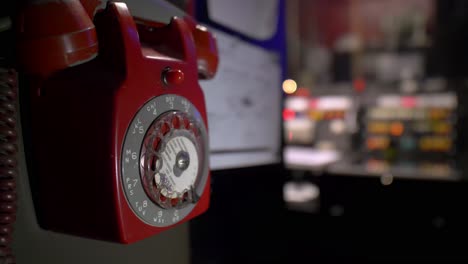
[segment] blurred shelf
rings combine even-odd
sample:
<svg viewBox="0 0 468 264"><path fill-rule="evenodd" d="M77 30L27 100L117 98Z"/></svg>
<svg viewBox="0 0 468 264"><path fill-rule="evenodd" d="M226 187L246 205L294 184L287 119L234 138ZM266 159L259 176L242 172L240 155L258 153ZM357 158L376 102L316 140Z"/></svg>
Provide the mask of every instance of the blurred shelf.
<svg viewBox="0 0 468 264"><path fill-rule="evenodd" d="M392 165L385 169L378 170L378 169L373 170L362 164L352 164L345 162L338 162L327 167L327 172L331 174L351 176L374 177L389 177L405 179L426 180L458 181L462 179L460 173L453 169L449 169L441 171L435 170L427 170L416 167Z"/></svg>
<svg viewBox="0 0 468 264"><path fill-rule="evenodd" d="M443 165L431 164L431 166L425 167L417 163L413 165L398 165L376 166L369 165L365 163L355 163L346 160L350 157L337 151L331 150L320 150L312 148L302 147L295 147L287 146L284 152L284 160L286 168L292 170L302 170L311 172L320 175L325 173L343 176L372 177L387 177L407 179L424 180L459 181L463 179L460 172L447 165Z"/></svg>

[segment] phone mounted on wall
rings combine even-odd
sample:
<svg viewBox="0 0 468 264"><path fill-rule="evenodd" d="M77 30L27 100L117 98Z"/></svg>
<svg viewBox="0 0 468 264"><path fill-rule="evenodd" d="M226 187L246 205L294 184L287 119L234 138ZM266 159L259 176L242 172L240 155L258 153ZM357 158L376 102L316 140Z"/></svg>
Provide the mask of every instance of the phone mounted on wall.
<svg viewBox="0 0 468 264"><path fill-rule="evenodd" d="M199 78L211 79L216 72L218 61L216 42L212 34L189 17L173 18L169 24L133 17L124 2L76 1L48 1L27 5L23 8L18 20L18 43L21 66L28 81L28 124L30 135L30 177L34 178L35 204L40 226L51 231L123 243L131 243L151 236L203 213L209 207L210 181L207 117L203 93L198 83Z"/></svg>

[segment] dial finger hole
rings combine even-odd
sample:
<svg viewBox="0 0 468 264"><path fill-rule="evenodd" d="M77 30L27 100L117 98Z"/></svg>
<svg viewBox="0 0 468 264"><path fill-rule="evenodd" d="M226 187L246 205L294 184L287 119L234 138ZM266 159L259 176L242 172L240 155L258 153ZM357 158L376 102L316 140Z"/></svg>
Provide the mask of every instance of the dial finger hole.
<svg viewBox="0 0 468 264"><path fill-rule="evenodd" d="M156 155L157 160L156 161L156 171L160 171L162 168L163 163L163 159L158 155Z"/></svg>
<svg viewBox="0 0 468 264"><path fill-rule="evenodd" d="M190 125L190 121L188 119L184 118L183 119L183 125L185 129L189 129Z"/></svg>
<svg viewBox="0 0 468 264"><path fill-rule="evenodd" d="M160 145L161 139L159 136L156 136L152 142L151 148L155 151L157 151Z"/></svg>
<svg viewBox="0 0 468 264"><path fill-rule="evenodd" d="M157 149L159 141L160 143L160 139L158 140L156 140L156 136L152 136L151 138L144 139L142 146L141 155L141 156L145 156L149 157L151 155L156 155L157 153ZM157 148L154 148L155 147Z"/></svg>
<svg viewBox="0 0 468 264"><path fill-rule="evenodd" d="M151 191L152 191L151 193L154 198L158 198L160 194L159 190L157 186L156 179L155 179L151 181ZM155 176L154 178L156 178Z"/></svg>
<svg viewBox="0 0 468 264"><path fill-rule="evenodd" d="M161 125L160 132L161 130L162 135L166 135L169 132L170 128L169 124L165 122Z"/></svg>
<svg viewBox="0 0 468 264"><path fill-rule="evenodd" d="M199 134L198 130L195 124L194 123L190 123L189 128L189 129L193 134L196 138L197 136L198 138Z"/></svg>
<svg viewBox="0 0 468 264"><path fill-rule="evenodd" d="M175 114L172 118L171 123L172 123L172 127L176 129L179 129L181 124L179 117L176 115Z"/></svg>
<svg viewBox="0 0 468 264"><path fill-rule="evenodd" d="M159 159L155 156L153 156L149 158L149 168L152 172L156 172L158 168L158 163Z"/></svg>
<svg viewBox="0 0 468 264"><path fill-rule="evenodd" d="M181 115L179 114L178 113L177 118L179 122L179 127L180 129L184 129L185 127L184 121L184 117Z"/></svg>
<svg viewBox="0 0 468 264"><path fill-rule="evenodd" d="M191 188L189 192L189 196L190 194L189 198L192 203L196 203L199 199L198 195L197 194L195 188L194 190L194 186L191 186Z"/></svg>
<svg viewBox="0 0 468 264"><path fill-rule="evenodd" d="M156 173L153 178L153 180L152 178L154 184L155 184L158 189L159 187L159 186L161 183L161 175L158 173Z"/></svg>

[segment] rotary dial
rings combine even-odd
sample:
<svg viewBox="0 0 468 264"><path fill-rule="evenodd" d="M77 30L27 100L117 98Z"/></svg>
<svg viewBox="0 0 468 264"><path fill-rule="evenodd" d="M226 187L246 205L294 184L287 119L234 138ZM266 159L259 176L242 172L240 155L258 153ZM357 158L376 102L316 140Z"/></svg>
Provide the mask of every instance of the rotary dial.
<svg viewBox="0 0 468 264"><path fill-rule="evenodd" d="M201 155L202 143L199 139L200 131L196 124L189 115L179 111L171 111L158 117L149 128L144 138L141 154L140 163L140 172L144 189L150 199L163 208L181 208L198 200L195 190L198 183L202 165L201 162Z"/></svg>
<svg viewBox="0 0 468 264"><path fill-rule="evenodd" d="M200 113L192 103L182 96L171 94L165 94L151 99L139 109L128 126L121 151L121 176L122 188L126 196L128 204L139 218L146 223L153 226L164 227L169 226L180 221L192 212L204 191L209 178L208 153L208 140L206 128Z"/></svg>

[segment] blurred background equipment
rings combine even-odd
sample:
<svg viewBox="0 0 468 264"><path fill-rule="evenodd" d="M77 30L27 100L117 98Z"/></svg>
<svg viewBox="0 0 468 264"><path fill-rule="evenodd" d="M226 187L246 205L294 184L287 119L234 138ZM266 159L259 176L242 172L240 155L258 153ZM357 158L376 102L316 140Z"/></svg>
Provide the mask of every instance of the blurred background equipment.
<svg viewBox="0 0 468 264"><path fill-rule="evenodd" d="M285 204L289 210L287 218L298 223L297 229L306 232L301 237L319 236L316 241L325 242L318 246L322 260L382 260L433 259L467 258L459 246L440 243L441 239L451 240L467 232L463 224L450 218L466 219L461 209L466 200L467 146L464 136L466 132L468 71L467 58L468 2L456 0L396 0L384 1L362 0L310 1L300 0L288 2L287 36L288 40L288 78L294 79L302 92L286 93L283 105L283 120L284 138L283 159L288 175L283 191ZM374 228L382 235L363 235L374 242L353 243L345 238L345 232L360 236ZM326 224L314 217L323 216L360 216L359 221L343 220L338 223ZM298 242L297 256L308 256L307 247ZM403 242L398 237L411 232L415 238ZM398 242L390 244L385 241L384 236L397 238ZM385 246L391 246L392 252L385 252ZM360 227L359 234L349 230ZM372 243L380 244L383 248L375 247ZM336 257L330 252L340 252Z"/></svg>
<svg viewBox="0 0 468 264"><path fill-rule="evenodd" d="M458 149L459 91L464 87L446 74L433 54L444 39L437 39L440 28L437 18L442 11L438 6L444 6L436 1L417 0L407 1L396 0L383 2L362 0L329 2L328 1L298 1L299 10L306 10L315 15L311 16L299 15L297 35L301 42L299 52L304 56L290 57L300 67L291 72L292 76L296 75L300 86L309 91L310 96L299 96L293 93L288 94L284 102L285 154L285 165L297 168L301 154L291 155L299 146L312 149L316 152L333 150L341 157L328 165L326 171L337 174L381 177L381 173L390 172L396 177L424 179L459 180L460 174ZM302 162L303 169L315 169L316 164ZM334 21L325 22L326 17L335 17ZM443 57L444 50L439 50L438 58Z"/></svg>

